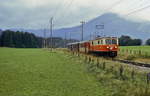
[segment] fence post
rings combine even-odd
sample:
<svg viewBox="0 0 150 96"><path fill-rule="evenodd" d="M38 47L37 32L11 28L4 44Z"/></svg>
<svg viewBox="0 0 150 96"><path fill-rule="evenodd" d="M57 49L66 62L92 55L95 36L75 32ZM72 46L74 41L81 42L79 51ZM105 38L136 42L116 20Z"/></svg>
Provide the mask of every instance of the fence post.
<svg viewBox="0 0 150 96"><path fill-rule="evenodd" d="M134 54L136 55L136 50L134 50Z"/></svg>
<svg viewBox="0 0 150 96"><path fill-rule="evenodd" d="M84 56L84 61L87 62L87 56Z"/></svg>
<svg viewBox="0 0 150 96"><path fill-rule="evenodd" d="M123 74L124 70L123 66L120 66L119 70L120 72L120 77L123 77Z"/></svg>
<svg viewBox="0 0 150 96"><path fill-rule="evenodd" d="M139 55L141 55L141 50L139 50Z"/></svg>
<svg viewBox="0 0 150 96"><path fill-rule="evenodd" d="M148 57L148 53L146 51L145 53L145 57Z"/></svg>
<svg viewBox="0 0 150 96"><path fill-rule="evenodd" d="M132 50L130 50L130 54L132 54Z"/></svg>
<svg viewBox="0 0 150 96"><path fill-rule="evenodd" d="M131 75L132 80L136 79L135 78L135 72L136 71L132 70Z"/></svg>
<svg viewBox="0 0 150 96"><path fill-rule="evenodd" d="M149 84L150 80L150 73L148 73L147 76L147 84Z"/></svg>
<svg viewBox="0 0 150 96"><path fill-rule="evenodd" d="M106 63L104 62L103 62L103 69L104 71L106 67Z"/></svg>
<svg viewBox="0 0 150 96"><path fill-rule="evenodd" d="M88 62L91 63L91 57L89 55L89 59Z"/></svg>
<svg viewBox="0 0 150 96"><path fill-rule="evenodd" d="M97 68L99 68L99 59L97 57Z"/></svg>
<svg viewBox="0 0 150 96"><path fill-rule="evenodd" d="M122 49L122 53L124 53L124 49Z"/></svg>
<svg viewBox="0 0 150 96"><path fill-rule="evenodd" d="M114 66L111 66L110 71L111 72L113 72Z"/></svg>

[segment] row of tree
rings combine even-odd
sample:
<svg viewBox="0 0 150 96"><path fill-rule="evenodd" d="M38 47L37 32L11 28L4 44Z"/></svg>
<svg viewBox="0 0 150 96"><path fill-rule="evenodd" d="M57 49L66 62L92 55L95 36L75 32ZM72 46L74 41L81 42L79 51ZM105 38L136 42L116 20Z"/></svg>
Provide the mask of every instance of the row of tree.
<svg viewBox="0 0 150 96"><path fill-rule="evenodd" d="M54 45L51 47L64 47L68 44L66 43L75 42L78 40L72 40L74 39L69 40L63 39L59 37L54 37L52 38L53 42L53 44L50 44L50 40L52 39L48 38L38 37L31 33L25 32L18 32L20 31L14 32L15 31L5 30L7 31L2 31L0 35L0 46L3 47L7 47L22 48L40 48L45 46L46 47L50 47L50 45ZM43 44L45 40L45 44L43 46Z"/></svg>
<svg viewBox="0 0 150 96"><path fill-rule="evenodd" d="M124 46L137 46L142 44L142 40L140 39L133 39L129 36L121 36L119 39L119 45Z"/></svg>
<svg viewBox="0 0 150 96"><path fill-rule="evenodd" d="M58 37L54 37L52 38L53 42L53 43L54 44L50 44L50 40L52 40L50 38L46 38L38 37L31 33L25 32L18 32L20 31L14 32L15 31L5 30L7 31L2 31L0 35L0 46L3 47L7 47L24 48L37 48L46 47L50 47L50 45L52 45L52 47L57 47L55 48L62 47L66 47L67 43L74 42L78 41L76 40L72 40L74 39L68 40ZM119 39L119 45L122 46L137 46L142 45L142 40L140 39L133 39L129 36L121 36ZM150 45L150 39L149 38L146 42L146 45Z"/></svg>
<svg viewBox="0 0 150 96"><path fill-rule="evenodd" d="M124 35L120 37L119 40L119 45L122 46L137 46L142 45L142 40L140 39L133 39L129 36L124 36ZM150 39L146 40L145 46L146 45L150 45Z"/></svg>
<svg viewBox="0 0 150 96"><path fill-rule="evenodd" d="M23 48L36 48L41 47L41 42L42 44L41 39L43 38L38 37L37 38L34 34L26 32L18 32L20 31L14 32L15 31L5 30L7 31L3 31L0 37L0 46L8 47Z"/></svg>

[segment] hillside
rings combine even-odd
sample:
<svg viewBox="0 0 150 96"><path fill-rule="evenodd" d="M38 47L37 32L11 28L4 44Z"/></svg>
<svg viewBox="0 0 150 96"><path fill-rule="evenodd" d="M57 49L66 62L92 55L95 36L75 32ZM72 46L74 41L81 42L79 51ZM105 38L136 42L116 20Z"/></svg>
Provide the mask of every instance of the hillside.
<svg viewBox="0 0 150 96"><path fill-rule="evenodd" d="M96 25L104 23L105 27L103 31L103 33L107 36L115 36L128 35L134 38L139 38L145 40L149 38L150 36L150 22L146 21L142 21L128 20L124 18L119 16L119 15L112 13L107 13L91 20L85 24L84 29L84 39L90 39L90 34L94 32L98 32L98 29L96 29ZM69 39L70 35L69 32L72 32L71 37L75 39L79 39L81 38L80 34L81 30L81 26L73 26L75 27L67 28L63 28L54 30L54 36L66 37L65 36L65 32L68 32L67 36ZM29 29L28 31L27 29L26 31L34 33L34 34L39 36L43 36L43 31L42 29L32 30L34 29ZM24 30L26 29L18 29L20 30ZM50 32L49 31L47 28L47 32ZM48 36L50 35L47 33L47 37ZM17 29L12 29L15 30L19 30Z"/></svg>
<svg viewBox="0 0 150 96"><path fill-rule="evenodd" d="M119 15L111 13L106 13L108 14L104 14L86 23L84 29L85 35L85 39L89 39L90 38L90 34L91 32L95 32L100 31L96 29L96 25L104 23L105 27L103 31L103 35L104 34L107 36L115 36L128 35L134 38L139 38L145 40L150 37L150 34L148 34L150 31L150 22L140 21L134 21L128 20L124 18L119 16ZM60 29L56 30L57 33L62 32L77 32L79 33L81 29L80 26L78 26L76 27ZM80 38L79 35L77 36L74 37L76 38Z"/></svg>

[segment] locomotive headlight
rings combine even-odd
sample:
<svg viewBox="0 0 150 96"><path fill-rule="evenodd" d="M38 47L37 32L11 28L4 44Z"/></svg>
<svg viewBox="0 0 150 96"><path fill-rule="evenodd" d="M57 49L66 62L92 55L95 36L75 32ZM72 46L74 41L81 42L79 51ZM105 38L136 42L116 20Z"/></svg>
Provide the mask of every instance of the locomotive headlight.
<svg viewBox="0 0 150 96"><path fill-rule="evenodd" d="M108 49L109 49L109 46L105 47Z"/></svg>
<svg viewBox="0 0 150 96"><path fill-rule="evenodd" d="M117 48L117 46L114 47Z"/></svg>

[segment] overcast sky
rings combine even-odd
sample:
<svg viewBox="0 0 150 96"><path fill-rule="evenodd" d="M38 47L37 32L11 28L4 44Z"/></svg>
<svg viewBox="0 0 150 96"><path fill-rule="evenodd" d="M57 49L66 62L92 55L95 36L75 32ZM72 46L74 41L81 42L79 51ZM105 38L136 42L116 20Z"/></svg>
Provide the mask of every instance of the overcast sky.
<svg viewBox="0 0 150 96"><path fill-rule="evenodd" d="M150 0L0 0L0 28L4 29L11 28L17 28L34 29L38 29L48 27L49 20L53 15L54 17L54 22L55 28L69 27L71 26L78 25L82 19L83 20L88 21L95 17L99 16L103 13L112 12L116 13L122 16L137 9L139 9L144 7L150 5ZM135 19L139 18L145 20L150 21L150 8L147 8L147 9L132 15L127 18L130 18Z"/></svg>

